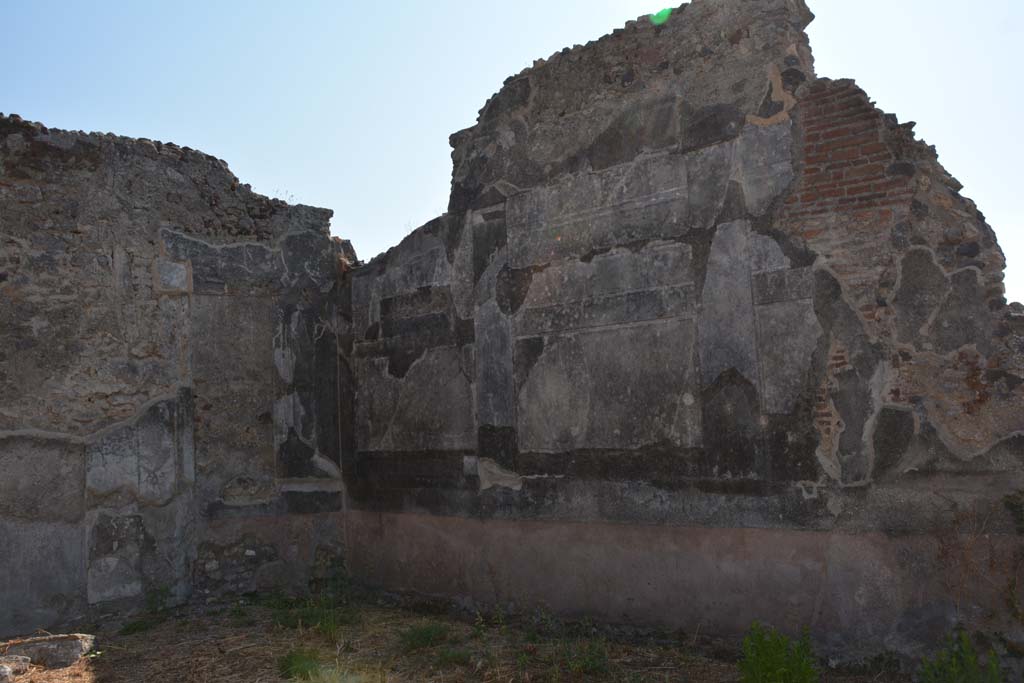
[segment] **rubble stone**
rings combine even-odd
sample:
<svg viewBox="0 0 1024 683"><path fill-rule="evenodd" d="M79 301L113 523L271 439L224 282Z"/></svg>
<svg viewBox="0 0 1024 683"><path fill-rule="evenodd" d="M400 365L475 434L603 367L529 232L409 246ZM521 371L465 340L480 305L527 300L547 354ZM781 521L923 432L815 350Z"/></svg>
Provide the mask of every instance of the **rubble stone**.
<svg viewBox="0 0 1024 683"><path fill-rule="evenodd" d="M25 656L9 655L4 655L0 657L0 666L5 666L9 668L13 675L19 675L27 672L31 663L30 658Z"/></svg>
<svg viewBox="0 0 1024 683"><path fill-rule="evenodd" d="M33 664L53 669L70 667L76 663L85 655L93 649L95 642L95 636L84 634L69 634L67 635L54 635L23 639L12 641L0 646L7 657L15 657L26 658Z"/></svg>

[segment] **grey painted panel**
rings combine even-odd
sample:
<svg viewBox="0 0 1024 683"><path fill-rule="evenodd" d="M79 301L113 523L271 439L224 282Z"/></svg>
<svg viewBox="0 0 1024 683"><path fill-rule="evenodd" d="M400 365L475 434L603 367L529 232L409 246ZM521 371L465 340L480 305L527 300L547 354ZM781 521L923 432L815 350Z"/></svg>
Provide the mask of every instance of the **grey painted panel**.
<svg viewBox="0 0 1024 683"><path fill-rule="evenodd" d="M553 332L638 322L693 314L694 304L692 250L689 245L673 242L653 242L638 250L617 248L584 261L566 261L553 264L534 275L522 307L514 318L515 335L520 337Z"/></svg>
<svg viewBox="0 0 1024 683"><path fill-rule="evenodd" d="M572 260L555 263L533 275L530 288L524 301L525 307L536 307L555 303L575 301L589 297L693 283L692 250L689 245L676 242L653 242L638 250L616 248L585 261Z"/></svg>
<svg viewBox="0 0 1024 683"><path fill-rule="evenodd" d="M385 358L356 359L357 380L362 388L359 405L360 450L374 451L469 450L475 448L477 439L474 395L470 379L471 368L465 367L466 360L458 347L439 347L426 350L401 380L389 375Z"/></svg>
<svg viewBox="0 0 1024 683"><path fill-rule="evenodd" d="M735 146L733 142L727 142L698 150L687 155L688 193L688 203L687 222L693 229L708 229L714 226L724 206L730 183Z"/></svg>
<svg viewBox="0 0 1024 683"><path fill-rule="evenodd" d="M84 512L84 500L85 460L82 446L62 441L27 437L0 438L0 517L7 516L40 521L58 521L73 522L81 519Z"/></svg>
<svg viewBox="0 0 1024 683"><path fill-rule="evenodd" d="M666 442L685 447L700 443L700 410L694 364L695 328L691 320L672 320L589 331L551 338L548 347L532 368L518 396L518 435L521 448L527 451L561 451L582 448L633 448Z"/></svg>
<svg viewBox="0 0 1024 683"><path fill-rule="evenodd" d="M221 297L195 296L192 303L192 314L195 343L192 348L192 362L194 375L215 387L245 381L272 386L274 375L273 341L276 331L275 326L276 302L265 297Z"/></svg>
<svg viewBox="0 0 1024 683"><path fill-rule="evenodd" d="M510 321L501 311L497 303L493 300L477 307L475 322L476 340L477 415L480 425L512 427L515 423L514 386L512 359L512 331Z"/></svg>
<svg viewBox="0 0 1024 683"><path fill-rule="evenodd" d="M790 185L794 177L792 166L792 122L787 119L781 123L770 126L747 125L736 141L734 177L742 186L748 211L754 215L762 215L776 198Z"/></svg>
<svg viewBox="0 0 1024 683"><path fill-rule="evenodd" d="M763 383L763 409L769 414L789 414L802 390L806 388L807 374L810 368L812 357L822 331L811 301L788 301L757 307L759 351Z"/></svg>
<svg viewBox="0 0 1024 683"><path fill-rule="evenodd" d="M399 266L389 268L382 277L380 288L382 298L387 298L418 289L424 287L446 285L450 279L450 266L447 259L447 253L443 244L439 243L436 246L410 257Z"/></svg>
<svg viewBox="0 0 1024 683"><path fill-rule="evenodd" d="M779 270L753 274L754 304L762 305L788 301L809 300L813 295L813 269L809 267L789 270Z"/></svg>
<svg viewBox="0 0 1024 683"><path fill-rule="evenodd" d="M582 173L567 177L559 182L511 197L506 204L510 262L516 268L547 263L570 256L581 256L593 251L631 242L676 236L686 232L687 196L685 161L680 155L663 154L614 167L599 173Z"/></svg>
<svg viewBox="0 0 1024 683"><path fill-rule="evenodd" d="M542 334L641 322L692 315L695 308L695 289L691 284L654 290L637 291L542 307L522 309L516 319L515 333L518 338Z"/></svg>
<svg viewBox="0 0 1024 683"><path fill-rule="evenodd" d="M756 332L750 274L750 224L744 220L719 226L712 244L702 302L699 341L702 380L705 386L712 384L721 373L733 368L739 372L754 386L759 386L757 361Z"/></svg>
<svg viewBox="0 0 1024 683"><path fill-rule="evenodd" d="M0 638L27 633L39 628L49 628L64 620L81 615L84 606L86 585L85 576L86 559L83 533L80 524L55 522L0 519L0 546L3 550L1 567L3 578L0 584Z"/></svg>

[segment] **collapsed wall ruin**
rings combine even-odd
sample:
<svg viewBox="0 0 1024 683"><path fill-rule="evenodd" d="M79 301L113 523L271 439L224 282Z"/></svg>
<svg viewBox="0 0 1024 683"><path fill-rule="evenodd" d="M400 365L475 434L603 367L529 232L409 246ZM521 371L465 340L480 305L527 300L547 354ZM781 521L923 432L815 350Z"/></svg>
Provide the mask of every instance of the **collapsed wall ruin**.
<svg viewBox="0 0 1024 683"><path fill-rule="evenodd" d="M243 590L305 580L317 564L342 556L342 523L319 512L340 509L336 341L333 333L340 245L329 238L330 211L288 205L252 194L216 159L188 149L142 140L55 131L11 117L0 120L0 321L0 546L3 550L0 590L0 632L27 631L85 613L87 605L117 604L159 589L180 601L195 591Z"/></svg>
<svg viewBox="0 0 1024 683"><path fill-rule="evenodd" d="M129 607L148 591L167 588L175 598L301 585L340 569L367 583L483 604L734 634L757 618L791 630L808 625L821 650L852 657L887 651L912 653L935 642L958 621L1024 642L1006 600L1023 547L1014 522L1024 525L1024 311L1003 299L1003 257L984 218L909 125L879 111L853 82L817 78L804 29L812 17L802 0L694 0L658 25L643 18L597 41L560 52L507 80L471 128L452 135L454 171L449 210L385 254L354 269L351 247L328 236L329 211L272 201L249 192L218 160L171 144L51 130L10 117L0 119L0 563L0 634L35 629L99 610Z"/></svg>

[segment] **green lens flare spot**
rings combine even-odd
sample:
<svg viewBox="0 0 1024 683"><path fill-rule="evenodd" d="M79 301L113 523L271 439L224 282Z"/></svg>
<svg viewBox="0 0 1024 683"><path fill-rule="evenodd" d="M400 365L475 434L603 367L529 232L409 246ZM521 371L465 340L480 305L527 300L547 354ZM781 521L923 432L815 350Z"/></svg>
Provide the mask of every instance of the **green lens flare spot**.
<svg viewBox="0 0 1024 683"><path fill-rule="evenodd" d="M655 14L651 14L649 17L652 24L657 25L661 25L665 23L669 18L672 13L672 8L666 8Z"/></svg>

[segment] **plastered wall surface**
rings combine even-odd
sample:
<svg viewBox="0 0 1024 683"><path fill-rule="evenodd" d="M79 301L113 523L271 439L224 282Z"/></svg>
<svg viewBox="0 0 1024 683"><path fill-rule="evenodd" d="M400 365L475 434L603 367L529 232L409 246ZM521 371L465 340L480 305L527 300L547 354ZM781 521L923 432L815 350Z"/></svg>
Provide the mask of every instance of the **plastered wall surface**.
<svg viewBox="0 0 1024 683"><path fill-rule="evenodd" d="M1005 601L1022 553L1013 506L1024 486L1024 308L1003 298L1003 256L983 216L909 126L878 110L853 81L818 77L804 29L813 17L802 0L694 0L658 25L644 18L587 45L565 50L508 79L470 128L452 135L453 180L449 210L376 259L360 265L348 244L329 239L329 211L287 205L254 195L213 158L171 145L54 131L6 117L0 127L0 464L0 536L14 580L0 586L0 632L72 617L91 605L113 609L159 585L179 596L301 585L340 566L361 581L460 601L736 635L758 617L790 630L808 625L822 651L855 658L889 650L912 655L934 644L957 622L1024 642Z"/></svg>
<svg viewBox="0 0 1024 683"><path fill-rule="evenodd" d="M342 454L350 501L348 565L358 576L390 587L609 619L739 633L756 617L793 630L810 625L821 648L855 657L888 650L909 654L964 621L987 631L1020 632L1004 609L1020 543L1005 499L1021 489L1024 417L1021 310L1003 299L1003 257L984 218L909 126L878 110L854 82L817 77L804 29L812 17L803 2L697 1L678 9L660 26L643 19L587 45L563 51L515 76L485 105L475 126L452 136L454 172L450 211L352 275L351 345L346 350L356 450Z"/></svg>

